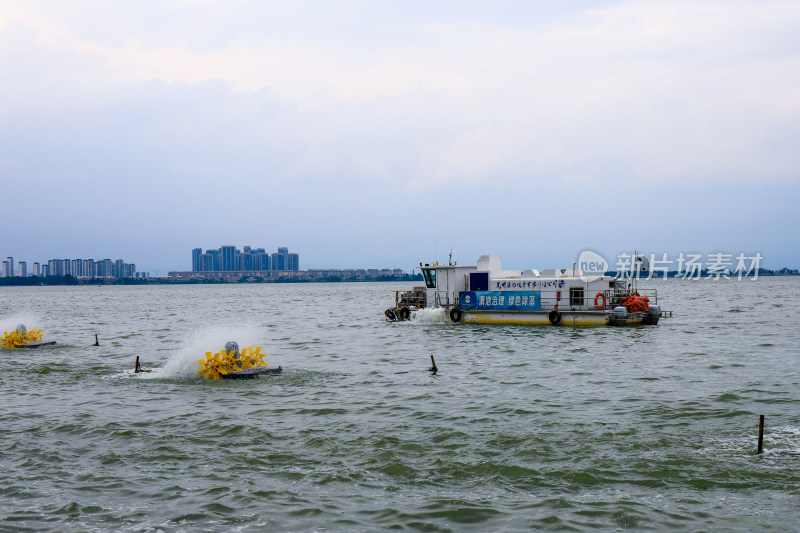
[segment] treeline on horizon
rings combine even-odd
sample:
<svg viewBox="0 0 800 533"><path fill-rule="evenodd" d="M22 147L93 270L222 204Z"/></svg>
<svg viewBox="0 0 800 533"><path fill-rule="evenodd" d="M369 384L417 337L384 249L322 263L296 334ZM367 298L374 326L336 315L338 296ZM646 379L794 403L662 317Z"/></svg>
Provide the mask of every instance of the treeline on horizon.
<svg viewBox="0 0 800 533"><path fill-rule="evenodd" d="M259 277L243 277L237 280L208 279L184 280L165 278L121 278L107 279L101 278L79 279L71 275L53 276L0 277L0 286L27 286L50 285L147 285L200 284L271 283L320 283L343 282L374 282L397 281L423 281L422 274L406 274L402 276L377 276L357 278L353 277L338 277L334 276L311 279L299 278L266 279Z"/></svg>

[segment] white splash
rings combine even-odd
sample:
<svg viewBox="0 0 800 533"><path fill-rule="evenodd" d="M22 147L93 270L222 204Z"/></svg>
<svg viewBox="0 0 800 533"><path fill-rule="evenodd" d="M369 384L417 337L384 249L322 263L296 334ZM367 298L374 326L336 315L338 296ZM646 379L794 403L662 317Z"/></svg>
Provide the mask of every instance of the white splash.
<svg viewBox="0 0 800 533"><path fill-rule="evenodd" d="M446 319L445 310L442 308L424 308L412 312L411 319L413 323L426 324L445 323Z"/></svg>
<svg viewBox="0 0 800 533"><path fill-rule="evenodd" d="M11 332L16 330L17 326L21 324L25 326L27 330L36 329L41 329L41 320L31 313L21 313L0 318L0 337L5 332Z"/></svg>
<svg viewBox="0 0 800 533"><path fill-rule="evenodd" d="M172 379L176 378L193 379L201 379L199 372L201 365L199 360L204 358L207 352L215 353L223 349L228 341L236 341L241 349L250 346L259 346L259 339L263 339L263 335L256 326L230 325L217 325L196 331L173 353L161 368L155 368L149 373L143 373L136 375L141 379ZM263 352L268 352L265 345Z"/></svg>

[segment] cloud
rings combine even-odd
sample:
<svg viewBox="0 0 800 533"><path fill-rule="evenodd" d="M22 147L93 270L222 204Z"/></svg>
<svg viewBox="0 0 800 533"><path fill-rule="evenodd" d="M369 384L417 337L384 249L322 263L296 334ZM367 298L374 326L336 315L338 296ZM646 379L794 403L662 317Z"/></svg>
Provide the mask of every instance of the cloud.
<svg viewBox="0 0 800 533"><path fill-rule="evenodd" d="M35 188L65 232L86 227L71 220L75 209L91 206L69 191L101 191L108 214L124 213L128 221L154 231L163 226L192 228L199 237L217 223L221 236L242 231L235 223L203 218L219 206L270 202L272 220L284 221L305 204L308 217L346 217L348 227L374 228L384 213L377 206L436 195L444 206L473 201L491 191L514 191L516 206L530 206L530 196L545 192L551 197L564 188L586 194L612 189L627 204L657 193L665 184L709 194L716 186L734 187L745 199L759 183L789 192L798 182L800 119L800 5L793 2L576 2L566 6L545 2L500 2L490 8L482 2L436 5L428 3L326 2L75 2L0 3L0 179L4 184L24 182ZM562 212L541 201L540 215L554 218ZM424 222L403 220L408 231L426 232ZM592 223L588 214L575 216L575 231ZM337 208L355 199L359 209L348 211ZM474 239L480 224L463 223ZM312 220L307 231L326 231ZM25 216L19 207L10 216Z"/></svg>

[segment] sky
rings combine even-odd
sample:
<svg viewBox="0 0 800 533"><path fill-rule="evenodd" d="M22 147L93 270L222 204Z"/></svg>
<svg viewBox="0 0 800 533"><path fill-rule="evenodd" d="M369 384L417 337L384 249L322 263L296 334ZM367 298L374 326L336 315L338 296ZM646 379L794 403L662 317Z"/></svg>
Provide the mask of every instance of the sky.
<svg viewBox="0 0 800 533"><path fill-rule="evenodd" d="M33 263L55 258L123 259L152 274L191 269L191 249L231 244L276 250L280 245L300 254L300 268L413 268L418 262L444 261L452 249L457 262L472 265L481 254L501 254L505 269L568 267L585 248L611 259L620 251L762 254L766 268L799 267L800 129L800 1L440 1L231 1L0 0L0 256Z"/></svg>

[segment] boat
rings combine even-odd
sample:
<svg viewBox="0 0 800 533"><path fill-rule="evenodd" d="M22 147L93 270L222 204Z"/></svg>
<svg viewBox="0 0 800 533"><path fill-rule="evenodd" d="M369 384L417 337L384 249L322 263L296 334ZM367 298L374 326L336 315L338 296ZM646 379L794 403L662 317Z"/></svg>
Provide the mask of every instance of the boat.
<svg viewBox="0 0 800 533"><path fill-rule="evenodd" d="M661 310L656 289L644 289L636 287L638 276L631 280L619 279L601 272L582 271L575 263L572 269L555 269L514 271L502 269L500 257L495 255L481 255L476 265L438 264L419 264L426 286L415 287L410 291L395 293L395 305L385 311L386 320L392 322L410 320L414 312L423 309L443 309L447 320L454 323L556 325L584 326L601 325L656 325L662 317L672 317L672 312Z"/></svg>

